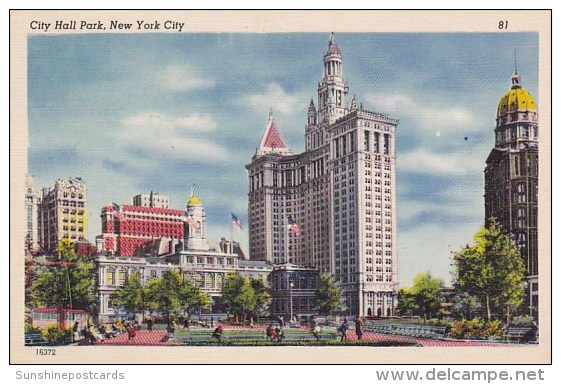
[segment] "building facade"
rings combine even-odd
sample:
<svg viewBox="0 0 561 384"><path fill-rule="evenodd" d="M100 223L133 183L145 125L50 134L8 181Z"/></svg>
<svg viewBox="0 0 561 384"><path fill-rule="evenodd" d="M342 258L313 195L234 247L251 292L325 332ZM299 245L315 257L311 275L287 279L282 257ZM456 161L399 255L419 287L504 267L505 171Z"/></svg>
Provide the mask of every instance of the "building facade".
<svg viewBox="0 0 561 384"><path fill-rule="evenodd" d="M26 176L25 193L26 236L25 241L25 249L28 254L33 254L39 250L39 241L38 218L38 209L40 201L40 196L35 189L32 176L27 174Z"/></svg>
<svg viewBox="0 0 561 384"><path fill-rule="evenodd" d="M251 259L264 260L277 264L292 263L313 268L333 274L341 285L349 314L389 316L393 314L395 289L397 285L396 187L395 134L398 120L382 114L363 109L354 97L348 102L349 88L343 77L343 61L341 52L332 35L323 58L323 77L317 88L317 108L313 98L309 105L305 133L305 152L294 155L283 140L270 112L263 139L247 167L249 180L249 243ZM301 231L293 231L290 223L296 223Z"/></svg>
<svg viewBox="0 0 561 384"><path fill-rule="evenodd" d="M156 255L173 252L175 246L183 240L184 234L184 211L154 206L159 204L150 203L150 199L144 200L140 194L133 198L135 205L112 205L103 207L101 212L102 226L102 233L99 237L101 252L125 256L144 255L149 252ZM165 205L169 205L169 199L159 201Z"/></svg>
<svg viewBox="0 0 561 384"><path fill-rule="evenodd" d="M187 204L186 209L182 213L182 228L184 241L179 243L177 249L159 257L138 257L107 255L97 257L99 304L99 321L107 321L126 314L119 314L117 310L110 305L110 295L119 287L123 285L132 274L136 274L144 285L152 279L160 278L166 273L173 270L177 270L189 281L210 297L215 305L210 311L219 309L222 288L226 278L230 274L235 273L250 279L259 279L269 286L269 276L273 266L265 261L242 260L239 255L231 252L223 252L219 249L213 248L208 242L206 236L206 214L201 200L193 193Z"/></svg>
<svg viewBox="0 0 561 384"><path fill-rule="evenodd" d="M42 192L41 201L38 207L38 221L39 239L41 250L46 253L53 253L61 239L66 238L70 239L74 241L84 238L87 230L87 190L84 181L79 177L74 178L60 179L56 181L53 188L43 188Z"/></svg>
<svg viewBox="0 0 561 384"><path fill-rule="evenodd" d="M516 70L511 79L511 87L501 98L498 105L495 129L495 145L487 158L485 172L485 221L495 218L516 242L525 266L528 286L527 310L532 314L536 314L538 309L538 149L539 123L537 106L531 94L522 87L520 76Z"/></svg>
<svg viewBox="0 0 561 384"><path fill-rule="evenodd" d="M156 192L151 191L150 193L144 193L133 196L133 205L136 206L148 207L159 208L169 208L169 196L160 194Z"/></svg>
<svg viewBox="0 0 561 384"><path fill-rule="evenodd" d="M319 277L319 273L317 269L298 266L293 264L288 263L274 266L272 270L270 280L271 284L270 288L271 296L270 313L274 316L282 316L288 320L295 318L299 320L305 319L317 314L315 297L318 286Z"/></svg>

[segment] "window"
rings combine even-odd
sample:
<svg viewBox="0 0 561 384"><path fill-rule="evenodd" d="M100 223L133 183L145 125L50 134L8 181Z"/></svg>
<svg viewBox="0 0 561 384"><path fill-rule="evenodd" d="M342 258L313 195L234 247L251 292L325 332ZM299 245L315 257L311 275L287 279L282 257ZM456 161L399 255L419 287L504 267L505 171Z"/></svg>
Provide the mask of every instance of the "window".
<svg viewBox="0 0 561 384"><path fill-rule="evenodd" d="M115 281L114 279L115 277L113 268L110 268L106 270L105 283L105 284L110 286L115 285Z"/></svg>
<svg viewBox="0 0 561 384"><path fill-rule="evenodd" d="M126 270L124 269L119 269L117 277L118 283L116 284L121 285L122 285L126 283L127 277Z"/></svg>

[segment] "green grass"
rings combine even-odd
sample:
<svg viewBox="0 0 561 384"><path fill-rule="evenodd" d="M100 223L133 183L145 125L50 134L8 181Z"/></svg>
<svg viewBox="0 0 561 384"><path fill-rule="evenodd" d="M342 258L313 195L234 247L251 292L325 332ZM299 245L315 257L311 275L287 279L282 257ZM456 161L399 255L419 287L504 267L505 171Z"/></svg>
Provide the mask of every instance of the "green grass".
<svg viewBox="0 0 561 384"><path fill-rule="evenodd" d="M219 342L214 340L203 340L186 343L183 345L194 346L220 346L243 347L258 347L269 346L273 347L292 346L332 346L343 347L348 346L381 347L397 347L399 346L406 347L419 346L414 342L391 341L351 341L343 343L337 340L322 340L318 341L314 340L305 341L289 340L285 340L281 342L273 342L266 340L229 340L225 339Z"/></svg>

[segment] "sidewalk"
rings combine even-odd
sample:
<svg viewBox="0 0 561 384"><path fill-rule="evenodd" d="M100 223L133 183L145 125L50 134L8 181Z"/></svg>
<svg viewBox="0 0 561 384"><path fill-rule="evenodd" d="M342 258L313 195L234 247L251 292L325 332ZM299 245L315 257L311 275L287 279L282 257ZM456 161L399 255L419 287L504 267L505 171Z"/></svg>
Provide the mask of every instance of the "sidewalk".
<svg viewBox="0 0 561 384"><path fill-rule="evenodd" d="M418 343L424 347L510 347L521 346L521 344L502 344L483 341L465 340L441 340L417 338L402 336L369 333L365 333L362 340L375 341L402 341L409 342L413 341ZM104 340L95 345L124 345L147 346L184 345L173 341L168 341L166 330L152 330L154 331L143 330L137 331L136 337L132 340L128 340L128 335L125 333L111 339ZM349 341L357 340L356 334L354 330L347 331L347 337ZM247 327L230 326L225 329L252 329ZM260 329L262 327L255 327L256 328Z"/></svg>

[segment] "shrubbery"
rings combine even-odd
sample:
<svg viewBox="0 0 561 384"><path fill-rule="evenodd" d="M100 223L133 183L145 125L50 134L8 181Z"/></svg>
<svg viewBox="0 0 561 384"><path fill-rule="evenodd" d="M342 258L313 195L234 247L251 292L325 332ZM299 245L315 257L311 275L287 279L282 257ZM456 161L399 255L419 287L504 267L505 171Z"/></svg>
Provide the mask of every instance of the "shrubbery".
<svg viewBox="0 0 561 384"><path fill-rule="evenodd" d="M57 323L52 323L47 325L45 329L42 332L43 338L51 345L57 345L68 344L72 342L72 327L61 328Z"/></svg>
<svg viewBox="0 0 561 384"><path fill-rule="evenodd" d="M531 326L534 319L532 316L516 316L512 319L511 324L513 326Z"/></svg>
<svg viewBox="0 0 561 384"><path fill-rule="evenodd" d="M25 322L24 326L24 330L25 334L34 333L41 333L41 329L37 326L32 324L33 323Z"/></svg>
<svg viewBox="0 0 561 384"><path fill-rule="evenodd" d="M501 337L503 334L502 324L499 320L495 320L486 322L480 318L474 318L470 320L464 320L452 323L449 336L461 339L465 338L472 339L486 339L492 337Z"/></svg>

